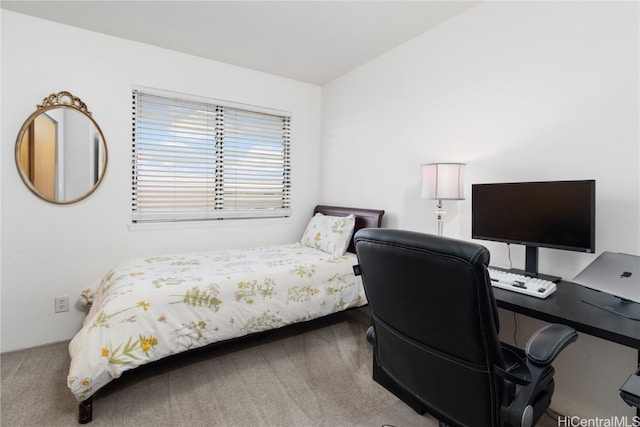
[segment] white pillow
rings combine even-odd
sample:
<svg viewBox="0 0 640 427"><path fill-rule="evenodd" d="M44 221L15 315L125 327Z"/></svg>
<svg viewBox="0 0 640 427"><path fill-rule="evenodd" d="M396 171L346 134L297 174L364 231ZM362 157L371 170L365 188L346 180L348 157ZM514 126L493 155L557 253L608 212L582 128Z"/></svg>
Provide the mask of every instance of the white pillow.
<svg viewBox="0 0 640 427"><path fill-rule="evenodd" d="M343 256L350 242L353 232L355 224L355 219L354 215L350 215L342 217L324 215L321 213L316 213L307 226L300 243L303 245L323 251L328 253L335 257Z"/></svg>

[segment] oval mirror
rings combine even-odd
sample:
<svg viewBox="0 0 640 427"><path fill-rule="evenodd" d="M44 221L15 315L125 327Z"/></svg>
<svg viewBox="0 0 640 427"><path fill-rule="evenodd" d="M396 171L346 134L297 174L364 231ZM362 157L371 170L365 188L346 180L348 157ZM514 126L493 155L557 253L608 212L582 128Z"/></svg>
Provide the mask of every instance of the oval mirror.
<svg viewBox="0 0 640 427"><path fill-rule="evenodd" d="M90 195L100 184L105 174L107 163L107 150L105 140L101 130L82 101L68 92L61 92L47 97L34 113L24 123L18 135L15 153L17 167L22 179L30 190L39 197L52 203L67 204L79 201Z"/></svg>

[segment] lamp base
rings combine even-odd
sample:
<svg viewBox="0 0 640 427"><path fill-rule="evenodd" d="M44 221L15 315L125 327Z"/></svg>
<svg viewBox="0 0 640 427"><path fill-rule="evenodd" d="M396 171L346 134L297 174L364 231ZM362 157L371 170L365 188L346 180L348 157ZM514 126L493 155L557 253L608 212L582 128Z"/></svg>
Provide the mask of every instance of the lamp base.
<svg viewBox="0 0 640 427"><path fill-rule="evenodd" d="M444 222L443 218L446 213L446 212L442 210L442 201L438 199L437 209L435 212L436 216L437 228L437 233L438 237L443 235L443 230Z"/></svg>

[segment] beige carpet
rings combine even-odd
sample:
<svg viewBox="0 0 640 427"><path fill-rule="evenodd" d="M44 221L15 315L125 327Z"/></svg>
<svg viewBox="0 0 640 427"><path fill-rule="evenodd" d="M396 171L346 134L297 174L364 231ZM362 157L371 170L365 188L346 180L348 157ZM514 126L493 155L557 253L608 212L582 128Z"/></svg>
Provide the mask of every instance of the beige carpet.
<svg viewBox="0 0 640 427"><path fill-rule="evenodd" d="M437 426L437 421L428 416L421 416L371 380L371 348L364 337L369 320L357 310L334 317L227 344L155 364L125 375L100 391L95 397L92 426L172 427L225 426L341 426L370 427L388 425L398 427ZM63 342L1 355L1 423L2 427L77 426L77 403L65 385L69 360L67 350L68 343Z"/></svg>

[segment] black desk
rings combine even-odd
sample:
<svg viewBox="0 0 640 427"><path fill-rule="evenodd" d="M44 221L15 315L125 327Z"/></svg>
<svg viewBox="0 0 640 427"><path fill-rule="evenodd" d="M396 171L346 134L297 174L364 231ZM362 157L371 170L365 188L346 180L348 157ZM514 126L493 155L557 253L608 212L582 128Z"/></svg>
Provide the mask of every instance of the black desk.
<svg viewBox="0 0 640 427"><path fill-rule="evenodd" d="M598 293L596 291L571 282L562 281L557 284L557 290L545 299L541 299L493 287L495 299L498 306L504 309L519 313L551 323L562 323L570 326L581 332L630 347L638 349L638 363L640 367L640 321L628 319L583 302L582 299ZM638 368L629 367L630 374ZM640 417L640 407L636 411L636 415Z"/></svg>
<svg viewBox="0 0 640 427"><path fill-rule="evenodd" d="M633 320L614 314L602 309L583 302L582 299L598 293L593 290L571 282L562 281L557 284L557 290L547 298L541 299L497 288L493 288L497 305L502 308L551 323L562 323L570 326L581 332L613 342L640 350L640 321Z"/></svg>

